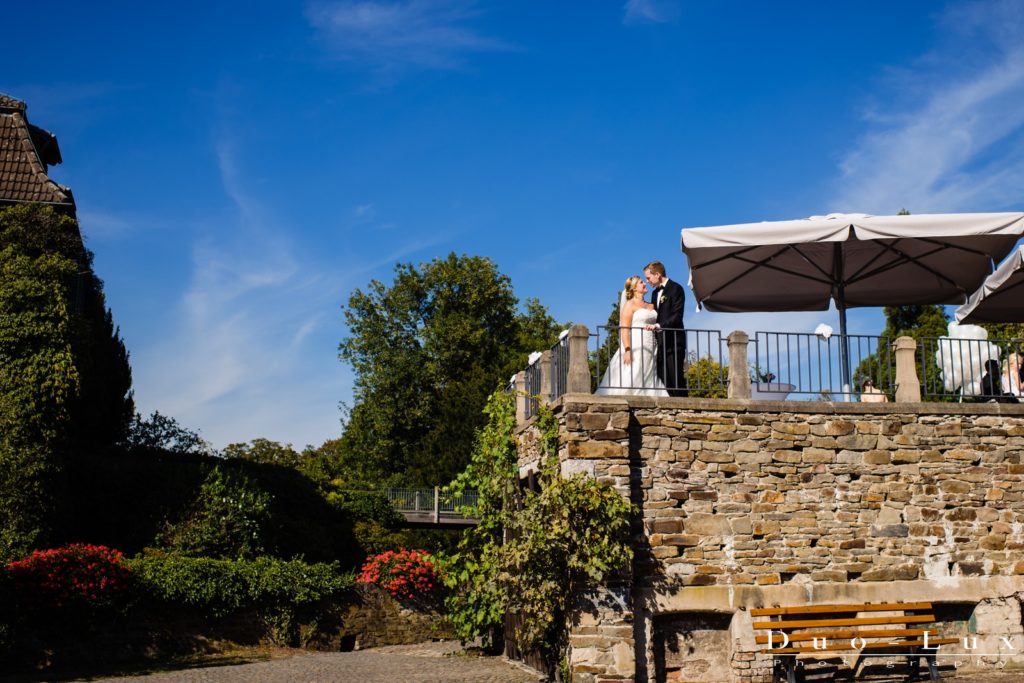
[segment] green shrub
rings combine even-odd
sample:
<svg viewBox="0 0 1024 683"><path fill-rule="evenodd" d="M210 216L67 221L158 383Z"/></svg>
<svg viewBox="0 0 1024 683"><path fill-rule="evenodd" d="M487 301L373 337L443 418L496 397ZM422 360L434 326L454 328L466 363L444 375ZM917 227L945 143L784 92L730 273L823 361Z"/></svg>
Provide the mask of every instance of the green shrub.
<svg viewBox="0 0 1024 683"><path fill-rule="evenodd" d="M243 481L250 492L258 489L269 497L268 516L259 522L261 553L249 552L248 557L263 554L284 558L300 556L311 562L341 562L346 569L359 566L364 556L352 535L354 515L327 500L319 484L295 469L237 459L228 460L192 453L179 453L153 449L125 453L116 451L83 453L65 463L70 487L65 509L70 513L62 522L64 533L56 542L83 540L119 548L130 556L156 546L182 554L199 554L184 550L185 544L172 544L172 530L190 520L197 523L198 493L215 468L220 468L222 477L235 482ZM193 537L201 529L191 529L188 534ZM227 558L238 555L219 553ZM212 525L214 518L204 521Z"/></svg>
<svg viewBox="0 0 1024 683"><path fill-rule="evenodd" d="M726 398L728 394L727 388L728 380L728 368L723 367L711 357L706 356L699 358L690 358L686 371L690 397L705 398Z"/></svg>
<svg viewBox="0 0 1024 683"><path fill-rule="evenodd" d="M252 558L264 551L263 543L269 516L270 496L243 472L214 467L206 477L190 510L181 520L169 526L157 539L158 546L187 555L226 558Z"/></svg>
<svg viewBox="0 0 1024 683"><path fill-rule="evenodd" d="M315 619L318 605L324 600L340 597L354 585L352 575L341 572L336 564L310 564L297 559L287 561L263 556L252 560L225 560L150 554L128 561L135 575L135 585L141 599L193 608L210 617L221 617L245 609L255 609L268 627L270 640L283 645L296 645L299 634L298 624L302 618Z"/></svg>

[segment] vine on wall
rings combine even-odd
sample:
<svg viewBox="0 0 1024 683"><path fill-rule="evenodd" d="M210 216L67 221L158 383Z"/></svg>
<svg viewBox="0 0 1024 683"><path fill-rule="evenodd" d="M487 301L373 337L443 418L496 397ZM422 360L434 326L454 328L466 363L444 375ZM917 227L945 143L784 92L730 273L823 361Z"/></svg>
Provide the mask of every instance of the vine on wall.
<svg viewBox="0 0 1024 683"><path fill-rule="evenodd" d="M542 406L535 423L541 447L540 492L521 491L517 484L518 471L514 397L500 392L491 396L485 410L489 423L479 432L470 465L451 487L457 493L472 487L479 492L478 504L466 512L480 519L480 524L465 534L456 552L445 559L445 582L452 591L446 602L451 619L461 639L488 638L507 612L522 617L516 635L523 649L537 651L553 666L563 658L568 644L568 627L576 609L575 597L607 581L616 572L627 568L633 556L628 542L629 519L634 507L611 487L584 475L562 477L557 452L557 423L552 413Z"/></svg>

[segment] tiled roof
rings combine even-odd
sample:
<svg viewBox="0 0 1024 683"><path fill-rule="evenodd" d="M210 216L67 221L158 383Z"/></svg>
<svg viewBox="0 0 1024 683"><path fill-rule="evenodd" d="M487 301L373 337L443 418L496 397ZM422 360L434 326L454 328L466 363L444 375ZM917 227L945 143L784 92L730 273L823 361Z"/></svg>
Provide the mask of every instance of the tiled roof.
<svg viewBox="0 0 1024 683"><path fill-rule="evenodd" d="M16 109L23 112L25 111L26 107L25 103L21 101L0 93L0 108L5 109Z"/></svg>
<svg viewBox="0 0 1024 683"><path fill-rule="evenodd" d="M0 93L0 203L11 202L38 202L73 206L74 202L70 190L59 185L46 175L47 163L60 163L60 155L55 136L28 123L25 103ZM37 150L37 144L43 146L42 150Z"/></svg>

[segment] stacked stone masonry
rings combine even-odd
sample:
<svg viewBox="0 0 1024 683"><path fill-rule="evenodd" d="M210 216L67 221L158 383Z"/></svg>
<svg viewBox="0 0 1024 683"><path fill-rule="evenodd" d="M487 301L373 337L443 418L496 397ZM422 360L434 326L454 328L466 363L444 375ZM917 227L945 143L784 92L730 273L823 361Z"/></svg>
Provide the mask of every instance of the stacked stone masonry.
<svg viewBox="0 0 1024 683"><path fill-rule="evenodd" d="M770 658L756 653L746 609L773 604L920 599L974 607L971 629L994 608L1005 622L1004 636L1021 634L1019 594L1024 586L1024 407L988 404L841 404L806 402L769 402L567 395L554 408L560 424L560 453L563 475L583 473L609 483L637 505L632 582L619 616L606 612L573 636L573 681L668 680L688 665L670 666L658 652L664 638L656 625L682 613L732 615L726 631L685 635L706 642L719 636L731 652L729 672L707 661L689 673L687 680L770 681ZM621 628L624 619L633 624L627 638L607 640L605 652L583 645L597 627ZM536 449L523 448L521 466L529 468ZM522 431L524 447L532 441L529 426ZM621 654L627 645L635 651L631 662ZM1002 662L1024 664L1019 656Z"/></svg>

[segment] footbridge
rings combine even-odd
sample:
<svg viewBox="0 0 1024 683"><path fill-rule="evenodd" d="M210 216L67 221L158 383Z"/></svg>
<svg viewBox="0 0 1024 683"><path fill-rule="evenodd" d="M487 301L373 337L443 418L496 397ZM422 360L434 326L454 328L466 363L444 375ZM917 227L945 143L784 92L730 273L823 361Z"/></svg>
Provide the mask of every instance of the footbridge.
<svg viewBox="0 0 1024 683"><path fill-rule="evenodd" d="M433 527L437 526L464 527L476 525L480 520L462 515L460 510L477 502L477 491L467 491L457 497L445 493L438 487L433 488L386 488L384 492L388 500L403 517L408 526L419 527Z"/></svg>

